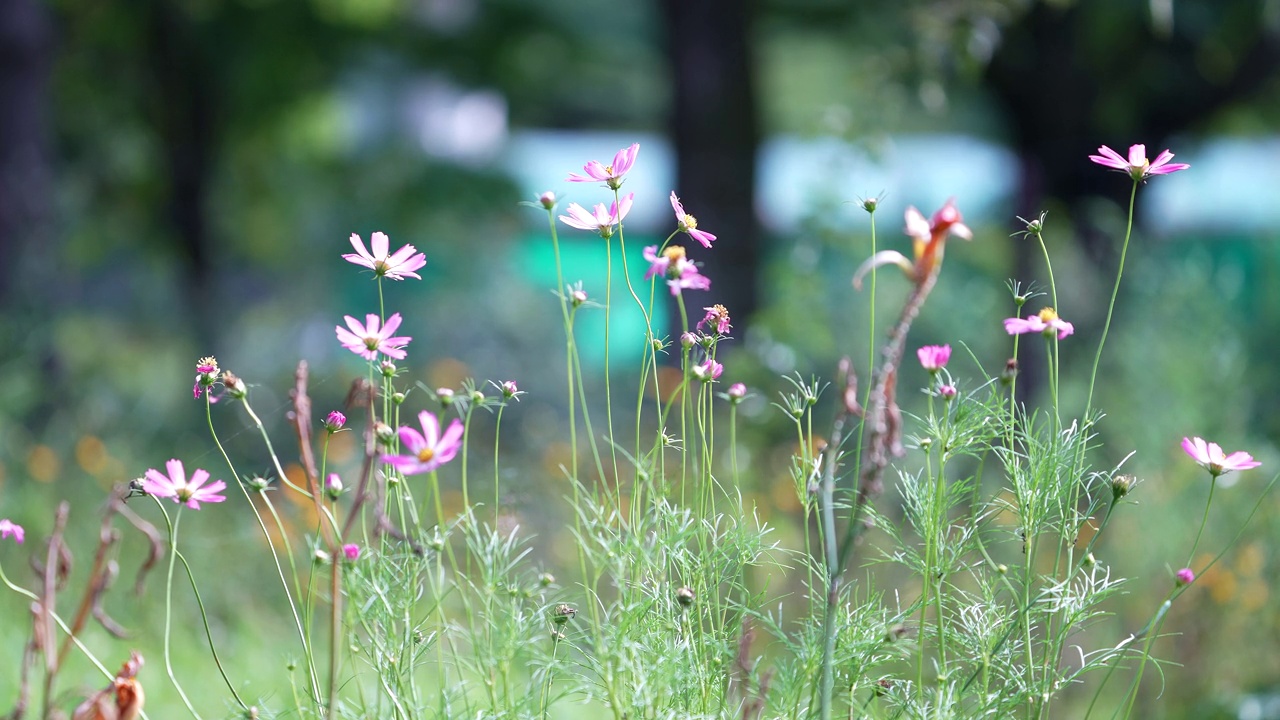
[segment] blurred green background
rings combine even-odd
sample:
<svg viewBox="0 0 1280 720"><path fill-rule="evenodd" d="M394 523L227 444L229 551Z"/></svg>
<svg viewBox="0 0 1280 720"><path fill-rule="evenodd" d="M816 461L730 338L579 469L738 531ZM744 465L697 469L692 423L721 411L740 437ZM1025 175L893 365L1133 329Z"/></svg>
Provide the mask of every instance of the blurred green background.
<svg viewBox="0 0 1280 720"><path fill-rule="evenodd" d="M1251 453L1265 464L1217 496L1205 548L1224 546L1280 461L1280 244L1280 5L1273 0L917 0L853 3L830 0L716 0L609 3L580 0L2 0L0 21L0 514L28 527L28 545L0 544L0 560L12 578L28 581L27 554L40 548L59 499L73 502L71 535L82 581L105 489L175 457L228 478L189 393L197 357L210 354L244 378L285 462L295 457L285 417L293 367L303 357L311 364L316 412L339 408L362 363L333 342L333 325L377 307L376 286L341 259L349 234L382 231L427 253L423 279L388 286L388 311L402 311L412 343L407 380L457 388L463 378L516 379L529 394L504 420L503 449L512 515L535 536L535 556L552 568L567 551L562 516L538 501L566 492L556 467L567 452L554 272L543 213L517 205L545 189L586 205L607 200L602 189L563 182L566 174L638 140L642 151L625 188L638 194L627 236L635 271L641 246L671 231L667 193L675 188L703 228L721 236L713 252L693 252L715 284L705 300L727 304L736 321L724 381L747 381L757 398L743 406L744 464L767 518L789 542L803 530L787 470L792 441L785 418L770 406L787 374L832 376L839 356L851 353L865 378L867 300L848 281L872 245L857 199L879 195L878 246L905 249L900 220L907 204L929 212L952 196L977 232L973 243L952 243L939 287L914 328L912 344L965 344L987 373L997 373L1011 347L998 321L1012 313L1006 279L1047 286L1037 247L1011 234L1043 210L1064 315L1078 330L1064 346L1065 405L1079 413L1123 235L1129 182L1086 161L1097 146L1170 148L1193 169L1143 186L1120 302L1099 385L1101 467L1120 462L1144 481L1099 552L1122 575L1139 577L1110 625L1091 637L1112 644L1145 623L1190 542L1206 490L1203 475L1177 448L1182 435L1199 435ZM1225 560L1176 605L1158 652L1183 664L1148 686L1142 718L1280 718L1280 498L1272 497ZM197 567L221 580L207 591L224 651L246 677L283 672L285 613L270 588L266 554L235 551L260 542L248 518L222 508L190 517L185 542ZM112 667L142 648L153 707L175 706L160 669L156 604L129 596L122 581L107 607L135 636L125 643L90 635ZM7 592L0 601L0 707L16 693L18 660L30 626L26 603ZM267 472L269 462L239 412L219 407L215 420L242 472ZM565 232L566 275L601 295L604 254L599 240ZM220 707L222 695L198 644L182 645L198 704ZM1025 358L1029 402L1045 391L1034 353ZM145 547L127 532L120 561L127 576ZM962 383L983 377L962 352L952 366ZM352 468L355 448L343 442L332 449L338 468ZM902 285L883 275L885 321ZM93 674L68 672L63 687L97 684ZM632 363L635 344L618 343L614 366ZM476 448L493 434L488 420L477 424ZM910 372L900 386L922 387L923 373Z"/></svg>

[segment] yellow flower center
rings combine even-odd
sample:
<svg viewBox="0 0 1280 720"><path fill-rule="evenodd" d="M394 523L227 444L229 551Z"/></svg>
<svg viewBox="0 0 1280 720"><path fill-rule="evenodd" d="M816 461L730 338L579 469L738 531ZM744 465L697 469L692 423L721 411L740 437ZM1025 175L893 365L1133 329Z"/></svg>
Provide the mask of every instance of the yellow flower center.
<svg viewBox="0 0 1280 720"><path fill-rule="evenodd" d="M1055 310L1047 307L1041 310L1038 316L1043 322L1048 323L1059 319L1059 317Z"/></svg>
<svg viewBox="0 0 1280 720"><path fill-rule="evenodd" d="M686 228L691 230L697 228L697 221L695 217L690 214L685 214L683 218L683 222Z"/></svg>
<svg viewBox="0 0 1280 720"><path fill-rule="evenodd" d="M682 246L671 246L663 251L663 255L671 262L676 262L685 258L686 256L685 248Z"/></svg>
<svg viewBox="0 0 1280 720"><path fill-rule="evenodd" d="M608 166L604 166L605 173L611 177L614 173L613 167L610 165Z"/></svg>
<svg viewBox="0 0 1280 720"><path fill-rule="evenodd" d="M379 345L379 338L375 337L365 337L364 342L365 346L370 350L377 350Z"/></svg>
<svg viewBox="0 0 1280 720"><path fill-rule="evenodd" d="M420 462L429 462L434 456L434 450L431 448L424 448L418 452L417 457Z"/></svg>

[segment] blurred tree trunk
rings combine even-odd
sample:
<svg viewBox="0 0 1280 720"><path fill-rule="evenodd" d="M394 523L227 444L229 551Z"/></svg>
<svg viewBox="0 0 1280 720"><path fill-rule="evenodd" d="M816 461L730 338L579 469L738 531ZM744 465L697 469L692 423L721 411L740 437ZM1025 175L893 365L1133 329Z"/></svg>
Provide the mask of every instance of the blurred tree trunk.
<svg viewBox="0 0 1280 720"><path fill-rule="evenodd" d="M9 304L17 296L40 290L38 280L49 277L46 272L39 272L40 260L52 258L51 199L52 185L48 143L50 79L54 46L53 26L47 10L41 0L0 0L0 303ZM27 298L29 303L40 303L34 298Z"/></svg>
<svg viewBox="0 0 1280 720"><path fill-rule="evenodd" d="M154 84L150 110L164 146L164 157L168 179L167 214L186 263L184 286L194 323L205 332L216 334L213 311L216 306L212 285L210 233L206 204L213 166L216 100L211 61L206 55L199 30L180 4L169 0L152 0L150 5L149 40ZM214 343L207 335L204 341Z"/></svg>
<svg viewBox="0 0 1280 720"><path fill-rule="evenodd" d="M1205 4L1182 3L1169 35L1159 31L1145 14L1146 3L1037 3L1019 19L1004 29L1002 41L987 69L986 82L1002 104L1023 169L1022 185L1038 191L1020 196L1019 214L1028 217L1042 210L1047 197L1065 202L1077 227L1077 238L1093 260L1110 265L1119 240L1100 233L1085 210L1085 201L1103 192L1126 201L1129 187L1123 182L1107 184L1086 156L1105 143L1126 156L1129 144L1144 142L1152 159L1172 136L1189 131L1224 108L1258 93L1280 68L1280 39L1267 21L1265 4L1256 0L1225 1ZM1117 22L1125 27L1122 43L1100 43L1098 38ZM1190 27L1207 16L1215 21L1211 27ZM1230 46L1220 46L1218 36L1231 37ZM1032 252L1031 244L1020 243L1019 252Z"/></svg>
<svg viewBox="0 0 1280 720"><path fill-rule="evenodd" d="M1122 239L1104 232L1096 222L1090 200L1102 194L1126 204L1130 185L1121 177L1112 177L1085 157L1105 143L1126 157L1130 143L1146 143L1148 158L1154 158L1174 135L1188 132L1227 106L1250 98L1275 76L1280 64L1280 43L1265 21L1263 4L1254 0L1239 0L1201 7L1191 2L1181 3L1170 32L1159 31L1144 14L1146 3L1038 3L1004 30L1004 39L987 68L986 83L1002 104L1021 165L1016 213L1029 219L1038 215L1052 198L1065 205L1069 223L1047 218L1048 233L1067 226L1101 275L1100 285L1109 290ZM1035 242L1015 242L1014 276L1023 281L1045 275ZM1020 394L1033 392L1042 379L1038 345L1031 344L1023 361L1024 381L1019 383ZM1072 309L1077 327L1099 327L1107 304L1105 295L1088 307ZM1099 41L1118 25L1125 27L1123 44ZM1214 26L1191 28L1189 24L1209 16ZM1218 46L1215 35L1233 38L1231 46Z"/></svg>
<svg viewBox="0 0 1280 720"><path fill-rule="evenodd" d="M749 49L749 24L753 3L740 0L662 0L663 24L667 28L672 87L671 131L677 158L677 191L687 211L697 217L699 228L718 236L714 248L708 251L686 237L683 243L693 258L705 264L705 272L713 281L705 304L720 303L726 305L740 329L757 307L761 235L754 208L755 165L759 134L753 70ZM701 319L701 296L691 302L690 315Z"/></svg>

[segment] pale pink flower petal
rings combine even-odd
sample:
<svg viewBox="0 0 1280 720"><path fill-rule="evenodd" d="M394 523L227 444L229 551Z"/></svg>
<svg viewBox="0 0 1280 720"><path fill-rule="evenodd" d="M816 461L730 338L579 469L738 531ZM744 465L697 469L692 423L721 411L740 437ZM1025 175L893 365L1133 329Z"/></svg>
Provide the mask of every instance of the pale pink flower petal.
<svg viewBox="0 0 1280 720"><path fill-rule="evenodd" d="M1204 467L1215 477L1234 471L1259 467L1261 463L1254 460L1250 454L1240 450L1227 456L1220 446L1215 443L1208 443L1199 437L1190 438L1184 437L1181 444L1184 451L1198 463Z"/></svg>
<svg viewBox="0 0 1280 720"><path fill-rule="evenodd" d="M211 475L201 468L193 471L190 481L187 480L183 463L177 459L172 459L166 462L166 474L154 469L148 469L144 475L142 486L144 491L149 495L162 498L170 498L195 510L199 510L201 502L213 503L222 502L226 499L220 492L226 488L226 484L220 480L205 485Z"/></svg>
<svg viewBox="0 0 1280 720"><path fill-rule="evenodd" d="M1171 163L1174 154L1167 149L1160 153L1154 162L1147 160L1145 144L1135 144L1130 147L1128 159L1123 158L1120 154L1105 145L1098 148L1099 155L1090 155L1089 159L1093 162L1129 175L1136 181L1144 181L1154 175L1161 175L1188 169L1190 164L1182 163Z"/></svg>
<svg viewBox="0 0 1280 720"><path fill-rule="evenodd" d="M417 252L413 245L405 245L389 256L389 238L385 233L375 232L371 237L372 252L367 251L361 238L356 234L351 234L350 241L356 253L341 256L347 261L373 270L376 277L384 277L395 280L402 280L407 277L422 279L415 271L426 265L425 254Z"/></svg>
<svg viewBox="0 0 1280 720"><path fill-rule="evenodd" d="M0 519L0 539L7 539L12 536L17 544L23 544L25 537L25 531L23 527L7 519Z"/></svg>
<svg viewBox="0 0 1280 720"><path fill-rule="evenodd" d="M617 152L614 157L612 165L606 167L597 161L591 161L584 165L585 175L570 173L567 179L570 182L603 182L610 188L615 190L620 187L627 172L633 167L639 148L638 142Z"/></svg>
<svg viewBox="0 0 1280 720"><path fill-rule="evenodd" d="M461 448L464 426L456 417L441 437L438 419L431 412L423 411L419 413L419 421L424 432L420 433L411 427L406 426L399 429L399 435L404 455L382 455L382 461L396 467L404 476L434 471L454 458Z"/></svg>

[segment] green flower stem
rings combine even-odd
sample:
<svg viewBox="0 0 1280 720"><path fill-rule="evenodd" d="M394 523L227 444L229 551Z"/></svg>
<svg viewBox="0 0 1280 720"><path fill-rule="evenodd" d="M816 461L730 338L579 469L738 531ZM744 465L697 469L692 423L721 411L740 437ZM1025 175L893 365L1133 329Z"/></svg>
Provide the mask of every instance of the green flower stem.
<svg viewBox="0 0 1280 720"><path fill-rule="evenodd" d="M1201 522L1196 536L1184 567L1192 568L1192 564L1206 525L1215 489L1218 475L1211 475L1211 485Z"/></svg>
<svg viewBox="0 0 1280 720"><path fill-rule="evenodd" d="M469 500L468 487L468 477L469 439L472 437L470 431L470 424L476 403L473 401L468 403L464 419L464 425L463 440L461 450L461 485L463 505L468 512L471 508L471 504Z"/></svg>
<svg viewBox="0 0 1280 720"><path fill-rule="evenodd" d="M566 363L569 421L571 448L570 470L572 478L575 482L578 478L577 467L578 463L577 452L576 420L574 370L574 345L572 327L572 319L569 307L568 288L564 279L561 255L553 209L548 208L547 213L555 263L557 282L556 296L559 300L562 313L562 320L566 338Z"/></svg>
<svg viewBox="0 0 1280 720"><path fill-rule="evenodd" d="M495 423L494 454L494 500L493 515L495 531L496 531L500 510L500 436L503 416L507 403L503 402L499 407Z"/></svg>
<svg viewBox="0 0 1280 720"><path fill-rule="evenodd" d="M312 683L313 697L319 697L319 682L314 670L314 661L308 637L280 561L279 552L260 512L242 483L237 481L232 484L240 489L252 511L269 546L281 585L286 597L306 657L309 677ZM295 587L301 592L295 561L282 523L265 493L261 493L275 520L277 529L286 545L286 557L290 565ZM238 478L234 465L225 450L213 425L211 415L211 407L206 393L206 419L213 440L233 476ZM246 400L243 404L253 418L257 420ZM279 464L275 454L271 451L272 458L278 468ZM259 419L257 423L265 438L265 431ZM281 473L281 482L288 482Z"/></svg>
<svg viewBox="0 0 1280 720"><path fill-rule="evenodd" d="M1155 639L1159 636L1169 608L1173 599L1179 594L1179 588L1175 586L1170 592L1157 614L1139 636L1145 635L1142 654L1139 663L1138 669L1129 691L1129 697L1123 717L1127 718L1131 716L1133 707L1136 701L1146 665L1150 657L1150 651ZM1206 525L1217 479L1217 475L1212 475L1210 489L1201 522L1185 566L1190 568L1201 539L1203 531ZM1149 632L1153 623L1156 626Z"/></svg>
<svg viewBox="0 0 1280 720"><path fill-rule="evenodd" d="M605 306L604 371L606 415L606 429L609 451L612 461L613 479L615 483L620 482L617 457L617 448L613 435L614 424L612 410L611 375L611 358L612 272L613 263L612 238L606 236L606 287ZM601 474L602 485L608 486L607 479Z"/></svg>
<svg viewBox="0 0 1280 720"><path fill-rule="evenodd" d="M1095 385L1101 357L1113 318L1115 307L1122 278L1133 226L1135 199L1139 182L1135 180L1132 187L1129 201L1126 231L1117 273L1109 303L1107 316L1095 356L1091 373L1085 414L1086 421L1092 408Z"/></svg>
<svg viewBox="0 0 1280 720"><path fill-rule="evenodd" d="M193 573L187 560L183 554L177 551L175 545L172 549L174 554L182 562L193 591L211 653L220 674L236 702L241 708L247 710L248 706L239 695L227 675L224 667L218 655L208 620L207 613L197 586ZM174 528L176 532L176 519Z"/></svg>
<svg viewBox="0 0 1280 720"><path fill-rule="evenodd" d="M200 720L201 716L194 708L174 673L172 668L171 657L172 613L172 594L173 574L177 552L177 537L181 516L181 505L172 520L160 503L160 499L152 497L165 518L169 531L169 557L166 576L164 633L163 640L163 650L166 672L183 703L194 718Z"/></svg>

